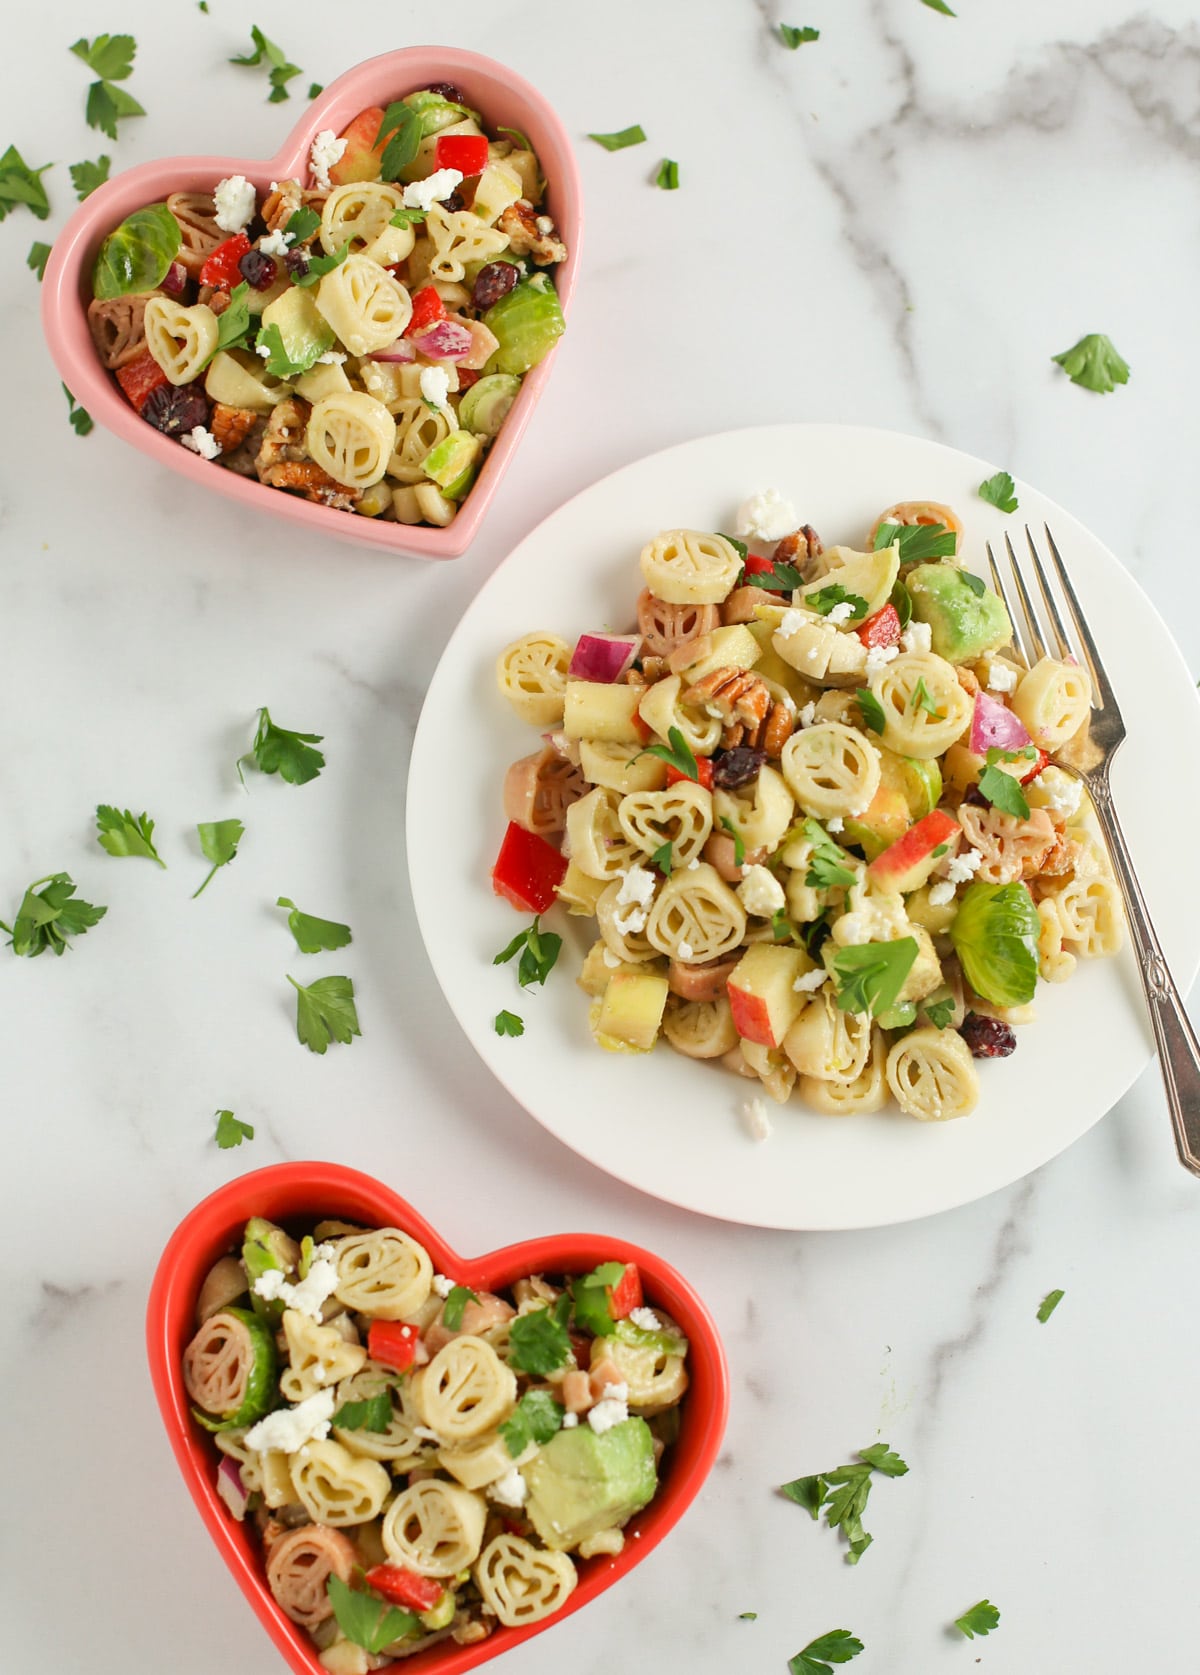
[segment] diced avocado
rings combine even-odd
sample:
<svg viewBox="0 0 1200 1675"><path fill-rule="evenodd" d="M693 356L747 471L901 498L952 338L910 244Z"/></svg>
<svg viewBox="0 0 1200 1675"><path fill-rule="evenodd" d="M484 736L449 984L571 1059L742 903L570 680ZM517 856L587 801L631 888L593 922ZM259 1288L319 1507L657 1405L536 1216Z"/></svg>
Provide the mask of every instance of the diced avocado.
<svg viewBox="0 0 1200 1675"><path fill-rule="evenodd" d="M422 461L422 471L442 489L446 489L474 465L483 449L479 438L468 431L460 430L452 432L432 448Z"/></svg>
<svg viewBox="0 0 1200 1675"><path fill-rule="evenodd" d="M603 1529L620 1526L651 1500L657 1487L652 1434L644 1419L628 1418L599 1435L587 1425L558 1431L523 1470L529 1495L524 1509L544 1545L552 1551L566 1551Z"/></svg>
<svg viewBox="0 0 1200 1675"><path fill-rule="evenodd" d="M521 379L513 374L497 373L482 377L464 393L459 404L459 422L463 428L477 435L494 437L499 431L521 388Z"/></svg>
<svg viewBox="0 0 1200 1675"><path fill-rule="evenodd" d="M268 363L268 370L284 376L306 371L335 343L335 333L319 312L317 301L308 290L293 286L263 310L260 338L264 345L282 351L282 362L277 366L275 353ZM277 329L279 344L272 344L273 332L264 337L271 327Z"/></svg>
<svg viewBox="0 0 1200 1675"><path fill-rule="evenodd" d="M1012 637L1012 626L1003 603L993 591L985 586L979 594L964 578L964 572L955 564L935 562L917 565L907 576L907 585L912 601L914 618L931 626L932 651L953 664L963 664L1008 644Z"/></svg>

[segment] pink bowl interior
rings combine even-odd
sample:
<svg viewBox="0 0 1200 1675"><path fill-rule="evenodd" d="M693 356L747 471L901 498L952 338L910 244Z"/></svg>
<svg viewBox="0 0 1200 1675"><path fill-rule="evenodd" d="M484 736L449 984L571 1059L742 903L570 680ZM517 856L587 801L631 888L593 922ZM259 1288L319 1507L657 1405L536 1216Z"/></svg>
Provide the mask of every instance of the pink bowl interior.
<svg viewBox="0 0 1200 1675"><path fill-rule="evenodd" d="M502 1287L527 1273L581 1273L610 1258L638 1262L648 1304L660 1306L679 1323L689 1339L690 1384L681 1415L681 1428L656 1499L628 1526L622 1554L579 1562L580 1582L564 1609L549 1620L520 1629L498 1628L485 1642L463 1648L447 1641L403 1664L422 1675L453 1675L475 1667L568 1616L626 1574L664 1538L697 1495L716 1458L725 1429L729 1399L727 1366L715 1323L691 1286L662 1259L625 1241L589 1234L563 1234L521 1242L485 1256L461 1258L409 1204L369 1176L326 1162L296 1162L255 1171L220 1188L189 1213L168 1242L153 1281L147 1310L147 1344L152 1380L168 1436L189 1491L218 1548L265 1628L296 1675L324 1675L309 1637L282 1613L266 1586L258 1550L248 1528L233 1521L214 1489L217 1452L192 1419L181 1372L182 1353L195 1330L193 1312L198 1289L213 1261L236 1245L243 1225L253 1214L300 1227L328 1217L403 1228L427 1247L436 1269L475 1289Z"/></svg>
<svg viewBox="0 0 1200 1675"><path fill-rule="evenodd" d="M476 533L555 363L555 350L524 378L520 394L454 521L445 529L385 522L317 505L205 462L143 422L96 356L86 321L92 267L103 237L133 210L182 190L209 191L223 176L242 172L262 194L272 181L292 177L307 180L310 141L322 129L342 130L360 110L395 98L434 81L452 81L483 114L488 129L515 127L530 138L548 182L546 204L566 242L570 256L553 275L564 312L568 311L578 269L582 221L580 176L567 133L548 101L525 80L492 59L449 47L419 46L397 50L359 64L332 83L311 103L275 158L262 161L236 157L190 156L162 159L133 168L100 187L81 204L53 245L42 287L42 325L55 366L74 395L96 420L160 463L255 510L268 511L322 534L424 558L447 559L464 553Z"/></svg>

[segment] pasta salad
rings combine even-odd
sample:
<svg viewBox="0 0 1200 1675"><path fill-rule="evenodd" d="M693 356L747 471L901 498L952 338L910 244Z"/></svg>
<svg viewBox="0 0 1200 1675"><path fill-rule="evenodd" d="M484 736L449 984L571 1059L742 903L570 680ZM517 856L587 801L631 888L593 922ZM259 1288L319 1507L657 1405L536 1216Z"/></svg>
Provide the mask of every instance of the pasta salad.
<svg viewBox="0 0 1200 1675"><path fill-rule="evenodd" d="M578 1583L577 1561L622 1551L625 1526L656 1494L662 1457L678 1434L680 1404L687 1388L688 1341L669 1317L645 1304L637 1265L612 1260L578 1276L527 1275L500 1292L476 1292L436 1272L424 1246L395 1227L368 1229L327 1220L299 1239L265 1219L248 1221L239 1251L221 1257L205 1279L196 1306L197 1330L183 1354L183 1375L195 1418L217 1446L216 1489L234 1519L254 1526L271 1593L285 1614L312 1636L321 1665L339 1675L359 1675L444 1640L473 1645L496 1629L537 1623L562 1608Z"/></svg>
<svg viewBox="0 0 1200 1675"><path fill-rule="evenodd" d="M580 972L595 1043L610 1052L648 1052L662 1039L679 1054L720 1064L756 1086L744 1109L752 1134L770 1132L760 1092L834 1116L898 1107L920 1121L969 1115L980 1093L975 1061L1012 1053L1018 1026L1032 1020L1036 982L1068 978L1079 958L1115 952L1123 937L1119 894L1078 777L1058 764L1086 747L1091 694L1085 670L1047 657L1027 669L1012 648L1012 627L1002 600L960 561L961 522L948 506L902 502L878 517L862 549L825 545L811 526L779 521L780 498L770 494L743 507L745 539L680 528L657 534L642 550L635 626L627 633L584 633L572 645L549 630L526 634L499 654L497 684L515 711L543 732L539 748L509 768L503 793L508 826L492 876L495 891L537 916L556 905L594 920L597 934Z"/></svg>
<svg viewBox="0 0 1200 1675"><path fill-rule="evenodd" d="M98 355L142 419L206 460L314 502L374 518L446 526L467 494L529 371L545 357L565 327L551 271L568 253L542 203L546 185L530 143L513 129L489 135L458 89L443 83L360 113L340 137L326 130L313 140L308 178L273 181L263 193L239 174L218 181L210 192L180 191L134 212L105 238L94 266L88 322Z"/></svg>

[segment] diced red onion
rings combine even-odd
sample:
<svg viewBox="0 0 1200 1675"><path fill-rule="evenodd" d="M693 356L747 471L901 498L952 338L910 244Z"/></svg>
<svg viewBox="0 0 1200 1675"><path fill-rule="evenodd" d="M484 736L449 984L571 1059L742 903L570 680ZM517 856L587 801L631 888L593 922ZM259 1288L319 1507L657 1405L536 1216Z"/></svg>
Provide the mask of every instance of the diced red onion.
<svg viewBox="0 0 1200 1675"><path fill-rule="evenodd" d="M998 700L981 690L976 695L970 734L970 750L977 755L984 756L989 748L997 748L1008 751L1024 748L1033 742L1019 717Z"/></svg>
<svg viewBox="0 0 1200 1675"><path fill-rule="evenodd" d="M187 271L181 262L173 261L161 283L161 288L170 295L178 296L184 293L187 280Z"/></svg>
<svg viewBox="0 0 1200 1675"><path fill-rule="evenodd" d="M414 343L400 336L387 348L374 352L370 358L378 362L400 364L412 364L417 359L417 352Z"/></svg>
<svg viewBox="0 0 1200 1675"><path fill-rule="evenodd" d="M475 346L472 334L465 324L448 319L442 319L433 323L430 328L411 340L417 350L430 361L457 361L469 356Z"/></svg>
<svg viewBox="0 0 1200 1675"><path fill-rule="evenodd" d="M585 634L577 641L568 670L568 677L604 684L613 684L621 679L634 662L641 648L642 639L640 635Z"/></svg>
<svg viewBox="0 0 1200 1675"><path fill-rule="evenodd" d="M243 1521L247 1511L249 1495L243 1484L239 1463L229 1456L222 1456L218 1469L216 1485L218 1494L236 1520Z"/></svg>

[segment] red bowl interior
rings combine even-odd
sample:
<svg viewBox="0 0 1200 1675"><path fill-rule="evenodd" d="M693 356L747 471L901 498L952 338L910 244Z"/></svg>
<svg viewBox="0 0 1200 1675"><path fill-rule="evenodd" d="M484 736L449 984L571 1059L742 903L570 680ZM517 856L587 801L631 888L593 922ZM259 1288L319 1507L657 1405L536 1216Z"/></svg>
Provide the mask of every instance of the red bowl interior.
<svg viewBox="0 0 1200 1675"><path fill-rule="evenodd" d="M445 529L386 522L325 507L247 479L202 459L147 424L136 414L95 352L86 320L91 271L103 237L135 209L180 190L210 191L221 177L242 172L262 194L273 181L295 176L306 180L311 141L320 130L342 131L358 112L440 79L457 84L491 129L514 127L529 137L548 181L546 206L562 233L570 257L553 274L564 314L568 311L578 269L582 225L581 180L568 135L552 106L531 84L494 60L462 49L416 45L372 58L346 72L312 101L276 156L268 160L190 155L158 160L130 169L94 191L77 209L53 244L42 287L42 324L49 350L63 381L97 421L163 465L258 512L268 511L323 535L426 558L443 559L461 555L473 539L552 370L556 350L524 377L521 391L454 521Z"/></svg>
<svg viewBox="0 0 1200 1675"><path fill-rule="evenodd" d="M563 1609L547 1620L519 1629L498 1627L486 1641L465 1648L446 1641L404 1664L427 1675L451 1675L477 1666L571 1614L627 1573L665 1537L698 1493L717 1456L725 1428L729 1398L726 1359L715 1324L694 1290L671 1266L652 1253L621 1240L593 1234L561 1234L515 1243L485 1256L461 1258L409 1204L371 1176L324 1162L295 1162L265 1168L228 1183L204 1200L181 1222L163 1253L148 1297L147 1338L152 1381L170 1441L190 1493L221 1554L259 1618L296 1675L325 1675L308 1635L284 1615L268 1590L257 1546L248 1528L233 1521L214 1489L217 1450L193 1422L181 1371L182 1354L195 1329L193 1310L200 1285L214 1261L236 1244L243 1225L253 1214L296 1225L331 1217L401 1228L426 1246L437 1270L476 1289L503 1287L531 1272L566 1273L587 1271L607 1259L635 1261L641 1270L648 1306L659 1305L679 1323L689 1340L689 1389L682 1406L680 1437L667 1456L667 1468L656 1499L628 1525L622 1554L577 1562L581 1580Z"/></svg>

